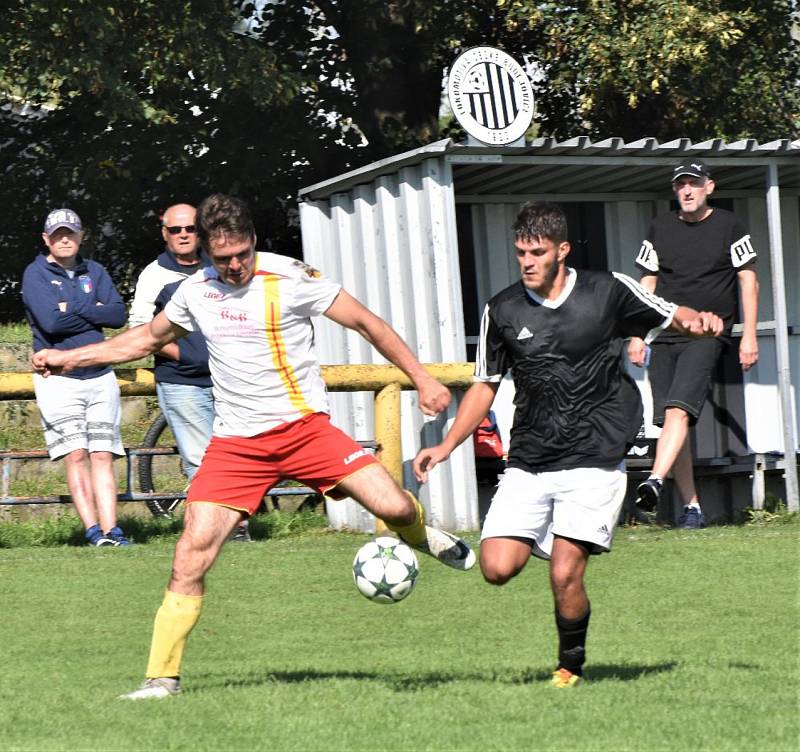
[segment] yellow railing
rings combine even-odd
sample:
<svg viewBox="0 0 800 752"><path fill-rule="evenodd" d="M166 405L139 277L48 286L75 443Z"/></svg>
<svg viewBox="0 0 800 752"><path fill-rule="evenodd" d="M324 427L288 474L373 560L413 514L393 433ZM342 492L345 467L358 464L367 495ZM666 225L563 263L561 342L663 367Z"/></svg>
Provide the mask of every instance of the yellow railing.
<svg viewBox="0 0 800 752"><path fill-rule="evenodd" d="M380 459L394 479L402 486L403 479L402 464L400 391L413 389L412 383L404 373L394 366L386 365L322 365L322 374L329 391L336 392L370 391L375 393L374 425L376 442L380 448ZM122 396L155 396L155 384L152 369L120 369L115 371ZM448 388L465 390L471 385L474 363L440 363L425 365L426 370ZM0 373L0 401L35 399L32 373Z"/></svg>
<svg viewBox="0 0 800 752"><path fill-rule="evenodd" d="M321 368L323 377L330 391L370 391L377 392L391 384L397 384L402 389L409 390L413 388L407 376L396 367L388 365L325 365ZM152 369L138 368L134 369L114 369L123 396L155 396L155 383ZM425 364L425 369L447 387L457 389L466 389L472 384L473 363L448 363ZM35 399L32 373L0 373L0 401Z"/></svg>

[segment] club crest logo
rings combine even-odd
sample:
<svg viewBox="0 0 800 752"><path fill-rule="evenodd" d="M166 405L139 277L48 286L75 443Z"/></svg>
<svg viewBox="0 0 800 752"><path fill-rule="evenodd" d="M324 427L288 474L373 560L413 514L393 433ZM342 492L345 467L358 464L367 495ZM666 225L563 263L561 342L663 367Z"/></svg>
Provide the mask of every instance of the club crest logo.
<svg viewBox="0 0 800 752"><path fill-rule="evenodd" d="M296 259L293 263L294 266L302 270L309 278L313 279L317 279L321 278L321 274L318 270L303 262Z"/></svg>
<svg viewBox="0 0 800 752"><path fill-rule="evenodd" d="M498 48L481 46L467 50L458 57L451 67L448 77L448 96L451 108L460 125L474 138L489 145L503 145L511 143L522 137L530 125L534 112L534 101L531 83L524 69L508 54Z"/></svg>

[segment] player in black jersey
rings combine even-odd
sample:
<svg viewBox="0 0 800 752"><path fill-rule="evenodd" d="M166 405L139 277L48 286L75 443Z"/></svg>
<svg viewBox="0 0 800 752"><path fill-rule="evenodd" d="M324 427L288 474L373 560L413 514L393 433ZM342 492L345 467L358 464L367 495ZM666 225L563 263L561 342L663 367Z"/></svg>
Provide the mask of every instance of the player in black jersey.
<svg viewBox="0 0 800 752"><path fill-rule="evenodd" d="M722 317L725 327L724 337L711 341L691 340L679 334L669 333L659 339L651 351L649 370L654 406L653 423L663 427L658 441L652 475L637 488L638 505L646 510L653 510L658 502L663 480L670 471L685 508L678 524L688 529L705 527L705 518L700 507L694 481L688 430L697 421L710 388L713 370L726 344L737 313L737 287L741 297L743 329L738 360L745 371L759 359L756 334L758 283L755 267L756 254L746 230L733 214L723 209L710 207L707 201L716 186L703 162L687 160L673 169L672 187L680 206L679 210L655 218L635 260L642 273L641 284L647 289L677 303L710 310ZM627 349L631 362L643 366L647 350L642 338L632 338Z"/></svg>
<svg viewBox="0 0 800 752"><path fill-rule="evenodd" d="M549 559L559 638L559 662L552 681L558 687L573 687L582 676L590 608L583 581L589 554L609 551L625 493L626 479L622 460L641 423L642 408L637 387L624 370L621 358L624 338L634 334L649 341L667 327L697 337L714 337L722 331L722 321L715 315L677 306L650 293L625 275L573 270L565 262L570 249L564 212L555 204L533 202L522 207L513 227L521 280L492 297L483 313L474 380L459 407L453 426L439 445L421 450L413 462L417 479L424 483L430 471L473 433L490 408L502 377L510 369L515 384L515 411L507 466L484 523L479 561L484 577L490 584L503 585L522 570L532 554Z"/></svg>

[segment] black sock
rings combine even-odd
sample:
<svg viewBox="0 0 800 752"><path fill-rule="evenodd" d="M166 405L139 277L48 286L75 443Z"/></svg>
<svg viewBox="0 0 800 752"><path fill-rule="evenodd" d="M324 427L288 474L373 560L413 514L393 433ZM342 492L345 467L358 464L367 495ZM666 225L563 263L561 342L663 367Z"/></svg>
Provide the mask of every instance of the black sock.
<svg viewBox="0 0 800 752"><path fill-rule="evenodd" d="M585 657L585 646L591 612L590 607L584 615L576 619L567 619L563 617L556 611L555 615L557 628L559 636L559 663L558 668L564 668L576 675L581 676Z"/></svg>

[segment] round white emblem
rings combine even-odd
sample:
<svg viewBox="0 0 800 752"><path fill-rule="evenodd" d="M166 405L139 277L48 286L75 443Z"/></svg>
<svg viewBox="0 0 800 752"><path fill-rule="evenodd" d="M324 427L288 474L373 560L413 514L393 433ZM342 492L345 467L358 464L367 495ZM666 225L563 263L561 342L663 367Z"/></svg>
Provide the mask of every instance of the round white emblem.
<svg viewBox="0 0 800 752"><path fill-rule="evenodd" d="M534 101L531 83L525 71L510 55L495 47L481 46L466 50L452 64L448 77L448 96L451 108L457 120L469 135L486 144L501 145L512 143L522 137L530 125L534 111Z"/></svg>

